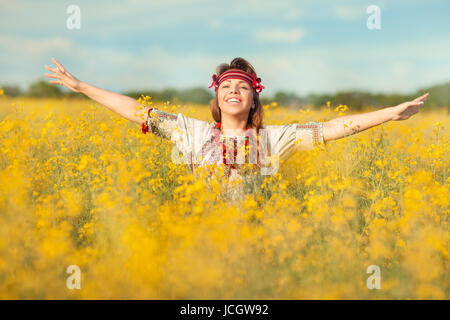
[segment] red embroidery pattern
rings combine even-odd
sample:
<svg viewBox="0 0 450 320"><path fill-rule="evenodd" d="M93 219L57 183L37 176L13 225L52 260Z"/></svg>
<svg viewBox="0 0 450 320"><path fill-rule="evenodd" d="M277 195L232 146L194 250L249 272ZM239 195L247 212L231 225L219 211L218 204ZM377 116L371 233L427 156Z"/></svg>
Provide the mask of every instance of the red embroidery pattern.
<svg viewBox="0 0 450 320"><path fill-rule="evenodd" d="M209 140L205 142L202 148L201 153L202 159L212 150L213 154L210 160L207 164L218 163L221 156L220 152L218 152L219 141L220 135L220 131L216 128L214 128L214 133L210 138Z"/></svg>
<svg viewBox="0 0 450 320"><path fill-rule="evenodd" d="M231 137L227 139L223 137L225 141L221 142L219 140L221 132L221 123L216 123L214 126L215 131L213 136L203 145L201 152L201 156L203 157L212 150L213 154L208 160L206 164L217 164L222 163L225 167L225 171L227 176L229 177L231 173L231 169L238 169L239 166L236 165L237 157L237 138L233 138ZM248 131L249 127L247 127L244 144L246 152L245 153L245 164L250 160L248 160L249 140ZM234 157L228 161L232 163L227 163L227 149L230 145L230 141L233 145L233 153ZM220 152L220 144L222 144L222 152Z"/></svg>
<svg viewBox="0 0 450 320"><path fill-rule="evenodd" d="M159 110L158 113L158 117L162 117L172 119L177 119L177 116L173 114L167 113Z"/></svg>
<svg viewBox="0 0 450 320"><path fill-rule="evenodd" d="M192 162L192 151L191 154L191 167L193 171L195 167L206 165L216 164L217 165L223 165L225 168L225 175L229 177L231 174L231 169L239 170L241 174L248 169L254 171L259 168L259 164L255 164L250 168L246 168L245 163L249 163L249 136L247 131L246 134L246 138L244 141L245 155L245 159L243 164L236 164L237 159L237 138L221 136L220 127L220 123L213 126L213 133L207 141L203 143L200 153L195 157L196 165L194 166ZM233 152L230 156L234 155L234 159L229 161L230 163L226 164L226 159L227 149L230 150L234 145ZM259 141L259 137L257 137L257 141ZM255 150L258 154L258 149ZM208 171L212 174L211 170Z"/></svg>
<svg viewBox="0 0 450 320"><path fill-rule="evenodd" d="M222 136L223 140L221 143L221 123L216 123L214 126L214 133L203 145L200 153L201 159L197 156L194 157L193 151L189 151L188 159L190 159L190 167L193 173L195 168L202 165L219 164L225 166L225 173L229 178L231 174L231 169L242 169L242 164L236 164L237 158L237 138ZM167 113L157 109L149 108L147 120L142 125L142 131L145 135L150 129L153 134L161 135L160 129L157 125L161 118L175 120L179 117L173 114ZM245 149L245 163L249 163L249 126L247 126L244 143ZM228 164L226 163L227 149L231 150L230 141L233 145L233 155ZM211 169L210 172L212 174Z"/></svg>
<svg viewBox="0 0 450 320"><path fill-rule="evenodd" d="M313 130L313 136L314 142L319 142L319 138L318 125L316 124L297 124L297 129L310 128L314 129Z"/></svg>
<svg viewBox="0 0 450 320"><path fill-rule="evenodd" d="M142 125L142 131L145 135L149 130L148 121L150 118L151 122L150 121L151 128L151 132L155 134L157 131L156 125L159 120L160 117L175 120L177 119L177 115L172 114L156 109L155 109L154 113L156 114L155 116L151 116L150 114L153 110L155 108L149 108L148 113L147 121L145 121Z"/></svg>

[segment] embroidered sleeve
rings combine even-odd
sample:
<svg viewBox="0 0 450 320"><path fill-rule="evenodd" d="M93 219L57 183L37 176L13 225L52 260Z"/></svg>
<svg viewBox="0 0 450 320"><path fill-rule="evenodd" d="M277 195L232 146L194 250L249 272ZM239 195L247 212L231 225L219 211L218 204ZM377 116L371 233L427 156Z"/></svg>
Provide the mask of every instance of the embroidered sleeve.
<svg viewBox="0 0 450 320"><path fill-rule="evenodd" d="M187 117L181 113L175 114L165 112L154 108L149 108L147 119L142 125L142 132L145 133L150 131L155 134L166 139L173 141L175 145L171 153L171 160L175 163L179 164L181 163L192 164L195 160L196 154L200 152L200 148L203 146L204 142L210 135L211 127L212 125L206 121L203 121L198 119ZM179 154L180 151L182 155Z"/></svg>
<svg viewBox="0 0 450 320"><path fill-rule="evenodd" d="M315 145L324 143L323 136L323 122L308 122L304 124L296 124L296 137L298 145L300 150L309 150L314 149Z"/></svg>
<svg viewBox="0 0 450 320"><path fill-rule="evenodd" d="M273 153L278 154L281 159L286 159L292 155L297 150L312 150L316 144L320 144L323 143L322 124L321 122L308 122L304 124L298 124L274 125L266 126L272 146Z"/></svg>
<svg viewBox="0 0 450 320"><path fill-rule="evenodd" d="M178 115L170 113L165 112L155 108L149 108L146 121L142 125L142 131L144 134L150 131L155 134L165 139L170 140L173 132L177 126Z"/></svg>

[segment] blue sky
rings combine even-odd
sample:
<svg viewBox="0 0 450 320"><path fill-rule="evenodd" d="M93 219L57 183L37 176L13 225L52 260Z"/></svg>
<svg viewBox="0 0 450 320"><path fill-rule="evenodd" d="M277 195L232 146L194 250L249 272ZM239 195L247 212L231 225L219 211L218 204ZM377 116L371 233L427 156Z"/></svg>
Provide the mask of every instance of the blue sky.
<svg viewBox="0 0 450 320"><path fill-rule="evenodd" d="M262 93L270 95L280 89L300 94L332 92L349 89L362 89L374 92L408 92L450 80L450 1L319 1L275 1L261 0L241 1L171 0L145 1L138 0L118 1L50 1L0 0L0 84L18 84L24 89L32 82L45 77L45 65L53 65L50 58L54 57L79 79L108 90L119 91L135 89L187 88L197 86L209 87L216 65L240 56L252 63L266 88ZM81 28L73 30L66 28L67 6L76 4L81 10ZM369 5L378 5L381 11L381 30L369 30L366 25L369 15L366 10Z"/></svg>

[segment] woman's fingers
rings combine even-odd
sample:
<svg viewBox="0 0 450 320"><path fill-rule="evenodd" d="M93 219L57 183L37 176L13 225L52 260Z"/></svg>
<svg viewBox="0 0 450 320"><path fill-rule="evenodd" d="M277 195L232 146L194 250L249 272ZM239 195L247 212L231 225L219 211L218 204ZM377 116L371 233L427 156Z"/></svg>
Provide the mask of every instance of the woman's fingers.
<svg viewBox="0 0 450 320"><path fill-rule="evenodd" d="M64 73L65 71L64 67L58 62L57 63L56 59L52 58L52 60L57 66L60 71Z"/></svg>
<svg viewBox="0 0 450 320"><path fill-rule="evenodd" d="M53 78L60 79L60 76L59 75L51 74L46 73L45 76Z"/></svg>
<svg viewBox="0 0 450 320"><path fill-rule="evenodd" d="M399 105L395 108L397 114L394 116L394 120L404 120L408 119L413 115L419 112L420 108L423 106L425 101L429 94L430 93L426 93L426 94L415 99L414 100L405 102Z"/></svg>
<svg viewBox="0 0 450 320"><path fill-rule="evenodd" d="M427 98L429 94L430 93L427 93L413 100L416 101L425 101Z"/></svg>
<svg viewBox="0 0 450 320"><path fill-rule="evenodd" d="M57 69L55 68L50 67L46 65L45 68L50 71L56 73L57 73Z"/></svg>
<svg viewBox="0 0 450 320"><path fill-rule="evenodd" d="M415 100L410 102L410 106L419 106L419 107L424 105L424 101L422 100Z"/></svg>
<svg viewBox="0 0 450 320"><path fill-rule="evenodd" d="M60 81L48 81L51 83L56 84L62 85L64 84Z"/></svg>
<svg viewBox="0 0 450 320"><path fill-rule="evenodd" d="M70 77L70 74L66 73L65 74L61 73L59 69L53 68L46 65L45 68L50 71L55 73L53 74L46 73L45 76L62 80L61 77L65 76L65 75Z"/></svg>

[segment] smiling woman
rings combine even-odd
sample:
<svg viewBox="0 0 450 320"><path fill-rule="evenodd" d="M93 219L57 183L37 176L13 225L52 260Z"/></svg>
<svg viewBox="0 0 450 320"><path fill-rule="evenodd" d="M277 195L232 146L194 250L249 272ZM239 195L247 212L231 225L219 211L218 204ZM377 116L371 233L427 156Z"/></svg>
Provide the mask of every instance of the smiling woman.
<svg viewBox="0 0 450 320"><path fill-rule="evenodd" d="M82 93L122 116L142 125L143 134L149 131L163 138L173 140L183 155L184 163L189 164L194 172L195 167L213 164L223 165L227 176L233 180L247 174L248 163L252 170L259 169L263 175L276 173L278 169L278 158L286 159L296 150L310 150L319 144L323 144L327 141L341 138L367 129L391 120L406 120L417 112L427 99L428 94L393 107L388 107L372 112L336 118L326 122L310 122L302 124L263 125L263 107L258 95L264 88L254 68L247 60L238 57L232 60L230 64L220 64L212 78L210 88L214 86L215 94L211 104L212 123L187 117L180 113L172 114L153 108L142 110L141 104L129 97L95 87L79 80L68 72L60 63L52 59L58 68L45 67L55 73L45 75L57 79L49 82L65 86L73 91Z"/></svg>
<svg viewBox="0 0 450 320"><path fill-rule="evenodd" d="M259 98L259 94L264 87L260 84L261 79L257 77L254 67L249 62L242 58L236 58L229 64L220 64L216 69L216 75L213 75L213 82L210 87L215 86L215 95L211 105L211 110L213 118L217 123L222 123L222 132L232 135L236 133L242 133L246 126L258 130L263 128L263 109ZM228 103L230 98L238 99L241 102L236 105Z"/></svg>
<svg viewBox="0 0 450 320"><path fill-rule="evenodd" d="M215 86L215 95L211 105L211 111L214 122L208 122L186 117L182 114L168 114L154 108L149 111L145 128L151 128L152 133L164 132L160 136L169 137L176 142L178 147L186 157L185 161L191 165L192 171L197 166L203 166L211 164L225 165L226 175L233 180L240 178L248 171L244 170L250 166L250 171L260 170L263 175L275 174L278 170L278 157L285 160L296 150L312 150L316 144L324 143L322 131L322 123L316 122L309 122L305 124L263 125L263 107L259 97L260 92L264 89L260 79L249 62L242 58L236 58L229 64L220 64L216 70L217 74L213 74L211 87Z"/></svg>

